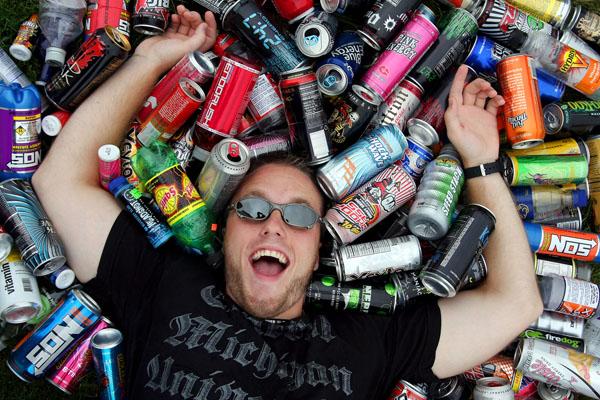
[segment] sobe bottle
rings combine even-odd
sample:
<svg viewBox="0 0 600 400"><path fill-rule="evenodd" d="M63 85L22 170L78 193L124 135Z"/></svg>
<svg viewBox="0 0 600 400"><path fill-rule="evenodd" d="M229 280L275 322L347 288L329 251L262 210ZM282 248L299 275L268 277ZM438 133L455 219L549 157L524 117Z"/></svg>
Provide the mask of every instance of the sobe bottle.
<svg viewBox="0 0 600 400"><path fill-rule="evenodd" d="M39 8L40 20L40 28L50 44L46 51L45 62L51 65L60 67L64 64L66 55L65 47L69 44L83 32L83 18L87 8L85 0L41 0Z"/></svg>
<svg viewBox="0 0 600 400"><path fill-rule="evenodd" d="M175 154L169 145L161 141L154 141L148 146L140 148L132 160L133 169L144 183L147 190L152 194L161 211L167 219L167 223L171 226L173 233L180 243L187 247L198 250L205 254L209 254L214 252L212 244L216 227L213 216L189 178L179 163Z"/></svg>
<svg viewBox="0 0 600 400"><path fill-rule="evenodd" d="M413 203L408 216L408 227L413 234L422 239L435 240L442 238L448 232L454 211L464 183L464 174L458 154L452 145L446 145L442 149L438 157L427 165Z"/></svg>

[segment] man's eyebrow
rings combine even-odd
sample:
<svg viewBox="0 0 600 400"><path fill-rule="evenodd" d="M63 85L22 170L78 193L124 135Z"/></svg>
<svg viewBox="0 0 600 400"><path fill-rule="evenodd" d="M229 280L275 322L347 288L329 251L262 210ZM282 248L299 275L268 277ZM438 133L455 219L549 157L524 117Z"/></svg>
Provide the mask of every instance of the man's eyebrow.
<svg viewBox="0 0 600 400"><path fill-rule="evenodd" d="M252 190L248 192L241 198L251 196L254 196L264 198L266 199L267 197L263 191L259 190ZM309 201L305 198L298 196L300 197L293 197L289 203L298 203L307 205L312 207Z"/></svg>

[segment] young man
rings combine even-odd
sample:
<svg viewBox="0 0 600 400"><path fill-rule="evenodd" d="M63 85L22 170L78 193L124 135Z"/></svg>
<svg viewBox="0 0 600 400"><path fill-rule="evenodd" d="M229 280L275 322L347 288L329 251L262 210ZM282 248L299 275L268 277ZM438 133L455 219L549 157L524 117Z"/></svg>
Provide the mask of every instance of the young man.
<svg viewBox="0 0 600 400"><path fill-rule="evenodd" d="M467 180L466 189L469 200L490 208L498 220L485 252L489 267L488 278L479 289L459 293L454 299L428 299L388 317L328 312L313 314L303 311L304 292L313 272L317 267L320 232L318 216L323 214L323 199L310 174L296 165L279 161L255 167L238 189L228 210L224 239L225 281L210 271L201 258L185 256L172 245L155 251L129 216L122 212L110 194L98 187L95 157L96 149L104 143L119 143L131 120L158 78L186 53L196 49L204 51L213 45L216 34L214 17L208 12L204 19L180 6L167 34L144 41L130 60L74 113L34 177L34 188L65 243L70 266L125 336L127 388L130 399L284 399L385 398L398 378L416 383L452 376L494 355L540 314L541 306L527 241L509 192L499 173ZM479 79L464 87L466 68L457 71L446 116L448 134L467 168L497 160L499 147L495 113L504 100L484 81Z"/></svg>

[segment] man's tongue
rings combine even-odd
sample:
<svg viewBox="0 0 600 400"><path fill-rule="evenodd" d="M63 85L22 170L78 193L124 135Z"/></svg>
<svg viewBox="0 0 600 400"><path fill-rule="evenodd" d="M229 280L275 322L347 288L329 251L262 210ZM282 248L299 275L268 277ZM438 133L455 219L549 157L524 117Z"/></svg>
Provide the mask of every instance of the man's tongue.
<svg viewBox="0 0 600 400"><path fill-rule="evenodd" d="M274 276L278 274L284 270L283 266L275 259L271 257L262 257L253 263L253 266L257 273L268 276Z"/></svg>

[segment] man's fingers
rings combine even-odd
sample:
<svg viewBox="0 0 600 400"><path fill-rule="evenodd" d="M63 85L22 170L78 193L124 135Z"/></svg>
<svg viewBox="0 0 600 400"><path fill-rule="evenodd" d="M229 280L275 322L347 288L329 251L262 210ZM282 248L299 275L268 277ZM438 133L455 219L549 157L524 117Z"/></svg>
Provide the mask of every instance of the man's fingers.
<svg viewBox="0 0 600 400"><path fill-rule="evenodd" d="M180 16L177 14L172 14L171 17L171 22L167 30L168 33L176 33L179 27L180 23Z"/></svg>
<svg viewBox="0 0 600 400"><path fill-rule="evenodd" d="M199 49L202 50L202 46L206 41L206 37L207 23L201 23L199 27L195 30L194 28L190 29L190 35L187 40L189 44L189 51L195 51Z"/></svg>
<svg viewBox="0 0 600 400"><path fill-rule="evenodd" d="M491 87L490 83L480 78L478 78L471 82L464 88L463 93L463 104L468 105L476 105L477 100L480 95L485 99L487 96L487 94Z"/></svg>
<svg viewBox="0 0 600 400"><path fill-rule="evenodd" d="M456 97L450 94L449 99L449 105L444 115L444 118L448 133L455 132L459 132L461 127L460 120L458 115L459 101Z"/></svg>
<svg viewBox="0 0 600 400"><path fill-rule="evenodd" d="M217 36L217 23L215 17L213 13L208 10L204 15L204 19L207 26L206 31L206 40L201 49L202 52L206 51L211 48L216 40Z"/></svg>
<svg viewBox="0 0 600 400"><path fill-rule="evenodd" d="M498 112L499 107L503 106L505 102L502 96L498 95L495 95L497 96L491 98L488 102L485 109L492 114L496 116Z"/></svg>
<svg viewBox="0 0 600 400"><path fill-rule="evenodd" d="M492 88L488 89L490 90L484 91L480 91L477 95L475 102L475 106L482 108L485 108L486 103L489 97L491 99L497 95L497 92Z"/></svg>
<svg viewBox="0 0 600 400"><path fill-rule="evenodd" d="M449 97L454 99L458 102L457 106L463 102L463 90L464 84L466 77L467 72L467 68L464 64L460 66L455 75L453 83L450 90Z"/></svg>

